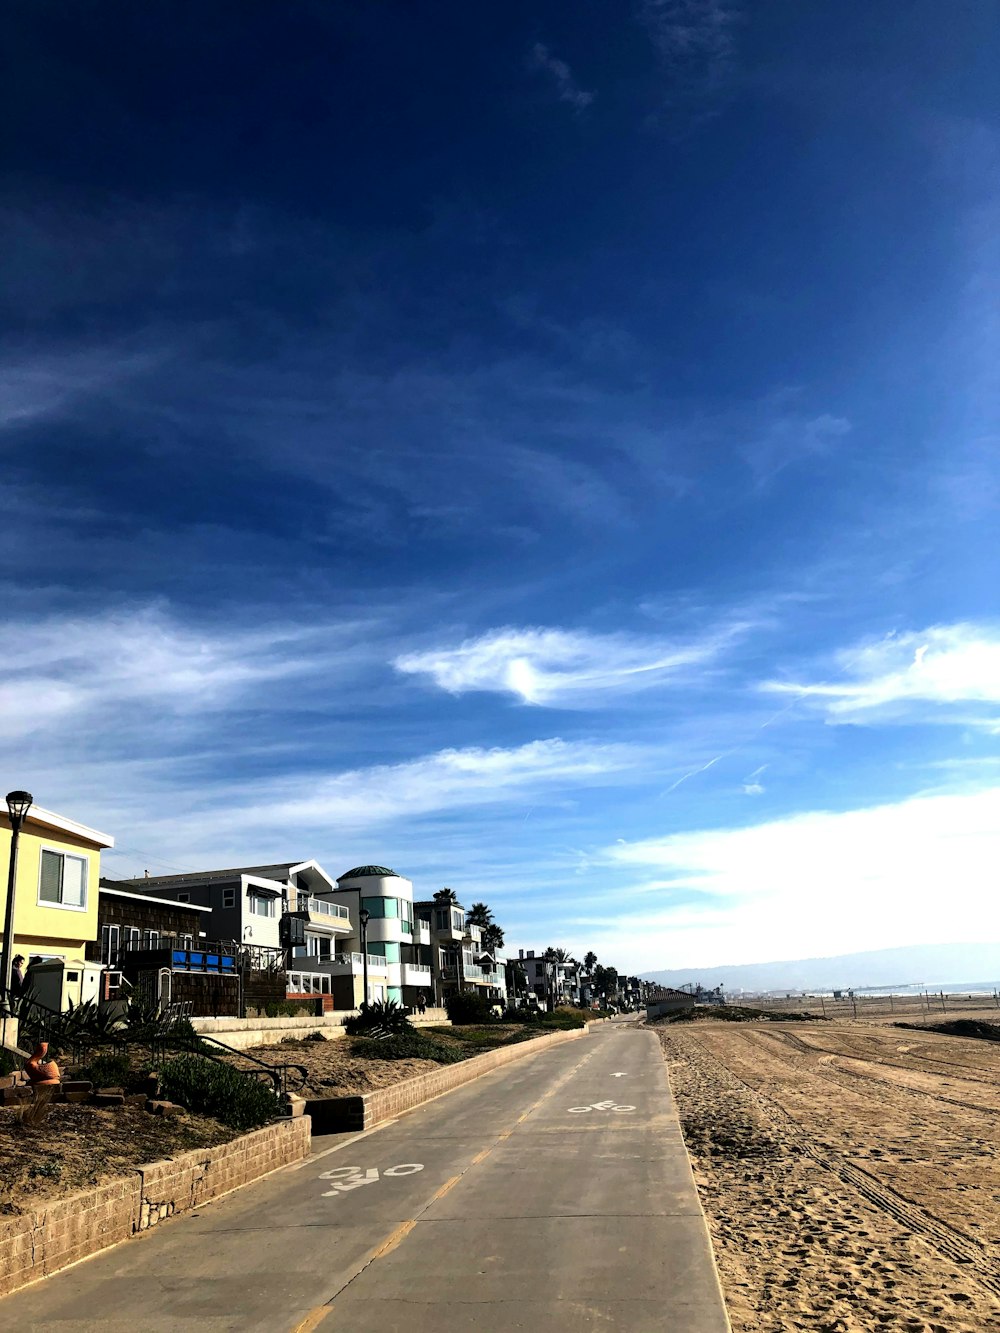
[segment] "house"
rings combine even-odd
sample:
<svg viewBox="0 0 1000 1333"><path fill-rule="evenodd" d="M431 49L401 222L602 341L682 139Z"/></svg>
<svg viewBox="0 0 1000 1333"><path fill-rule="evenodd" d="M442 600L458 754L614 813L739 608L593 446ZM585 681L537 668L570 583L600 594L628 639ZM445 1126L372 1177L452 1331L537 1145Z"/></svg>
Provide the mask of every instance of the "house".
<svg viewBox="0 0 1000 1333"><path fill-rule="evenodd" d="M105 879L98 890L98 939L87 945L87 958L104 965L101 1002L111 1004L133 998L148 1005L179 1005L192 1016L241 1016L242 989L246 981L240 949L206 939L206 928L211 921L212 907L134 892ZM280 980L275 999L284 998Z"/></svg>
<svg viewBox="0 0 1000 1333"><path fill-rule="evenodd" d="M337 1002L337 1007L354 1008L362 1002L365 961L361 953L360 928L354 926L362 909L368 912L367 938L367 968L370 1000L393 1000L408 1007L415 1007L420 991L432 1003L432 973L429 960L430 934L416 919L411 881L385 866L367 865L353 868L338 877L334 899L351 913L353 933L333 960L339 995L344 994L345 1003Z"/></svg>
<svg viewBox="0 0 1000 1333"><path fill-rule="evenodd" d="M286 953L282 923L292 917L303 924L303 943L292 948L292 963L310 966L333 957L338 939L349 938L354 928L347 908L330 897L337 885L315 860L309 860L138 878L120 882L114 887L182 905L193 905L211 909L204 935L214 947L201 952L217 960L220 968L229 966L222 961L232 957L244 978L239 1010L262 1008L299 992L286 975ZM329 973L323 985L318 982L313 995L331 994Z"/></svg>
<svg viewBox="0 0 1000 1333"><path fill-rule="evenodd" d="M45 993L61 1006L96 998L101 969L87 966L85 947L96 940L98 929L98 890L101 852L114 846L114 838L65 816L32 804L20 831L14 892L13 955L22 954L29 968L44 968L48 981ZM0 811L0 874L5 885L9 874L12 828L7 809ZM0 894L0 924L5 920L5 897Z"/></svg>
<svg viewBox="0 0 1000 1333"><path fill-rule="evenodd" d="M503 956L498 953L491 954L483 948L481 927L467 921L464 907L459 902L436 898L415 903L416 918L421 928L421 938L427 937L430 943L423 956L433 970L435 999L441 1004L448 995L461 991L475 990L499 1004L506 1004L506 971Z"/></svg>

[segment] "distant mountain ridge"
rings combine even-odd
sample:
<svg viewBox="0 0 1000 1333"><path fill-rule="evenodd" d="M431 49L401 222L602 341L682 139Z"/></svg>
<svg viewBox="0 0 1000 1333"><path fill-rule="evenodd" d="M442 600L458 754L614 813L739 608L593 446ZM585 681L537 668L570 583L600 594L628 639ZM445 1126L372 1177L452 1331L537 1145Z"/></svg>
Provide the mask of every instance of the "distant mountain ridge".
<svg viewBox="0 0 1000 1333"><path fill-rule="evenodd" d="M643 972L643 977L668 987L695 981L710 989L721 983L726 991L810 990L901 986L920 983L929 987L980 982L992 986L1000 985L1000 943L960 943L900 947L827 957Z"/></svg>

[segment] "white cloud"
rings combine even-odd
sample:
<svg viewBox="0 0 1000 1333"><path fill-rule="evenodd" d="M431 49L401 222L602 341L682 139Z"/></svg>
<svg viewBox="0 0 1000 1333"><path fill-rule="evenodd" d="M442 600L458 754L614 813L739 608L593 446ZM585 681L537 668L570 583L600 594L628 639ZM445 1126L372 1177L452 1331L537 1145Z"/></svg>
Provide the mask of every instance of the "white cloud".
<svg viewBox="0 0 1000 1333"><path fill-rule="evenodd" d="M36 620L10 621L0 641L3 674L0 686L0 716L7 736L49 732L87 716L120 715L128 706L143 705L176 714L223 707L251 688L293 676L317 665L301 653L302 632L292 629L206 632L178 624L159 608L145 607L89 616L55 615Z"/></svg>
<svg viewBox="0 0 1000 1333"><path fill-rule="evenodd" d="M489 807L561 803L568 789L632 780L643 755L637 747L546 739L511 748L445 749L407 761L335 772L311 770L212 783L191 793L168 762L158 773L134 769L132 790L114 797L116 807L101 816L125 846L140 846L143 856L161 856L164 864L174 867L180 858L189 868L219 864L253 864L289 854L289 848L307 848L303 853L334 864L344 858L344 846L382 846L408 827L407 844L411 858L421 844L427 858L426 841L415 832L412 822L433 817L450 819L455 813ZM367 851L367 860L380 861L385 854ZM184 831L180 851L177 844L179 822Z"/></svg>
<svg viewBox="0 0 1000 1333"><path fill-rule="evenodd" d="M66 353L9 360L0 372L0 432L67 411L72 404L115 387L152 367L160 358L156 355L119 348L100 348Z"/></svg>
<svg viewBox="0 0 1000 1333"><path fill-rule="evenodd" d="M673 643L622 634L605 635L556 629L505 627L454 646L408 653L395 658L394 665L402 673L428 675L440 688L454 694L476 691L508 692L528 704L566 705L603 692L631 692L663 683L671 674L710 662L740 627L736 626L715 637L689 643Z"/></svg>
<svg viewBox="0 0 1000 1333"><path fill-rule="evenodd" d="M981 936L985 923L996 921L996 867L1000 859L1000 786L967 793L915 797L893 804L841 812L816 811L749 827L706 829L607 847L604 859L618 871L635 869L646 882L642 903L645 967L758 961ZM651 872L659 878L660 886L647 884ZM623 887L618 897L627 902L630 890Z"/></svg>
<svg viewBox="0 0 1000 1333"><path fill-rule="evenodd" d="M551 77L555 86L559 100L571 105L576 112L581 112L593 102L595 94L581 89L576 82L568 65L551 54L547 46L537 42L532 48L528 57L528 68L537 71L543 71Z"/></svg>
<svg viewBox="0 0 1000 1333"><path fill-rule="evenodd" d="M959 622L890 636L838 653L837 664L841 680L814 683L768 681L762 688L771 692L795 695L816 702L834 719L864 720L871 716L899 715L909 717L919 705L1000 705L1000 628ZM977 720L995 726L996 712ZM926 721L928 709L919 709L921 719Z"/></svg>
<svg viewBox="0 0 1000 1333"><path fill-rule="evenodd" d="M738 6L726 0L639 0L636 11L639 22L645 27L670 80L667 96L668 104L713 97L722 91L731 73L735 56L734 30L739 16Z"/></svg>
<svg viewBox="0 0 1000 1333"><path fill-rule="evenodd" d="M760 766L744 778L742 784L742 790L745 794L753 796L762 795L766 789L759 780L760 777L766 770L769 765L765 764Z"/></svg>

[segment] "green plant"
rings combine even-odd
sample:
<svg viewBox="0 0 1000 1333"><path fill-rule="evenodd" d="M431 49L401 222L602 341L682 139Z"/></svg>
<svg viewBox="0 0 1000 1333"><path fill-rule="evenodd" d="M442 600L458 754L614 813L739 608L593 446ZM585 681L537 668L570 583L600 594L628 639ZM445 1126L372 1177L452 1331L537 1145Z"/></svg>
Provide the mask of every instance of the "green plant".
<svg viewBox="0 0 1000 1333"><path fill-rule="evenodd" d="M58 1180L61 1176L62 1164L57 1160L50 1160L50 1161L39 1163L30 1168L28 1174L30 1178L44 1177Z"/></svg>
<svg viewBox="0 0 1000 1333"><path fill-rule="evenodd" d="M394 1000L380 1001L364 1006L358 1014L349 1016L344 1023L345 1033L350 1036L362 1036L381 1037L413 1031L405 1009Z"/></svg>
<svg viewBox="0 0 1000 1333"><path fill-rule="evenodd" d="M208 1060L196 1055L185 1055L166 1063L160 1071L160 1083L166 1095L190 1111L208 1115L235 1129L249 1130L267 1123L276 1117L279 1109L279 1098L270 1086L227 1065Z"/></svg>
<svg viewBox="0 0 1000 1333"><path fill-rule="evenodd" d="M477 1025L487 1023L494 1019L493 1007L495 1002L475 992L459 992L445 998L445 1007L452 1024L462 1024Z"/></svg>
<svg viewBox="0 0 1000 1333"><path fill-rule="evenodd" d="M20 1058L11 1051L4 1047L0 1047L0 1077L8 1075L20 1069L21 1065Z"/></svg>
<svg viewBox="0 0 1000 1333"><path fill-rule="evenodd" d="M457 1045L453 1046L434 1040L417 1031L404 1034L396 1034L377 1039L366 1037L355 1037L352 1042L352 1053L362 1058L390 1060L413 1059L428 1059L443 1064L457 1063L470 1054Z"/></svg>
<svg viewBox="0 0 1000 1333"><path fill-rule="evenodd" d="M91 1058L87 1066L80 1072L98 1088L107 1087L125 1087L131 1079L130 1065L127 1056L112 1054L100 1054Z"/></svg>

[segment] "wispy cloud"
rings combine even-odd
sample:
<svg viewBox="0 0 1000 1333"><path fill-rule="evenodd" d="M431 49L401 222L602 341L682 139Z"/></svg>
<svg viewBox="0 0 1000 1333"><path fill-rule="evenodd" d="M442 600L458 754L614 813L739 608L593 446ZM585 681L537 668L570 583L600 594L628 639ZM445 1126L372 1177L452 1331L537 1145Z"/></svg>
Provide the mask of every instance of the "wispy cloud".
<svg viewBox="0 0 1000 1333"><path fill-rule="evenodd" d="M764 786L759 780L761 776L766 770L769 765L763 764L754 770L743 779L742 786L742 791L747 795L755 796L764 794L766 790Z"/></svg>
<svg viewBox="0 0 1000 1333"><path fill-rule="evenodd" d="M124 349L98 348L15 357L0 368L0 432L66 412L73 405L105 392L155 365L158 359L157 354Z"/></svg>
<svg viewBox="0 0 1000 1333"><path fill-rule="evenodd" d="M811 417L790 412L779 411L767 424L743 449L743 456L753 471L758 487L762 487L786 468L794 464L810 461L827 455L851 432L851 424L846 418L825 413Z"/></svg>
<svg viewBox="0 0 1000 1333"><path fill-rule="evenodd" d="M901 802L839 812L819 810L749 827L704 829L607 847L607 863L662 877L662 887L643 897L648 906L649 954L660 957L705 964L787 957L820 952L831 953L909 943L941 941L943 894L947 896L956 939L966 937L970 923L992 919L995 897L995 867L1000 856L1000 787L956 794L914 797ZM690 891L702 894L701 905L691 906ZM660 913L653 904L657 895L663 901Z"/></svg>
<svg viewBox="0 0 1000 1333"><path fill-rule="evenodd" d="M687 643L658 640L625 634L595 634L577 630L505 627L452 646L399 655L392 664L403 673L429 676L438 687L454 694L482 691L512 694L525 704L571 706L595 695L632 692L665 683L672 674L713 661L738 631L737 627L708 638Z"/></svg>
<svg viewBox="0 0 1000 1333"><path fill-rule="evenodd" d="M567 63L553 55L545 44L537 43L530 50L527 61L529 70L548 75L552 80L559 100L568 104L578 113L584 111L594 100L595 94L579 87Z"/></svg>
<svg viewBox="0 0 1000 1333"><path fill-rule="evenodd" d="M90 615L61 614L9 622L0 644L4 680L0 686L0 713L7 736L44 734L91 719L106 725L110 718L120 721L130 709L151 710L170 726L168 718L224 709L261 690L320 669L320 657L330 666L349 644L327 629L325 647L317 642L317 632L288 625L250 630L235 627L207 630L180 623L159 606L146 606Z"/></svg>
<svg viewBox="0 0 1000 1333"><path fill-rule="evenodd" d="M988 625L958 623L895 634L839 652L835 660L841 679L821 682L769 681L762 687L769 692L794 695L824 708L830 718L856 721L897 716L910 719L916 711L922 721L933 720L939 708L958 705L988 705L988 711L978 719L989 726L997 725L1000 700L1000 628ZM971 721L966 710L960 720Z"/></svg>
<svg viewBox="0 0 1000 1333"><path fill-rule="evenodd" d="M668 106L694 102L706 102L722 92L732 72L736 54L735 29L741 13L738 6L728 0L641 0L636 11L639 22L645 27L668 76L669 84L664 97Z"/></svg>

